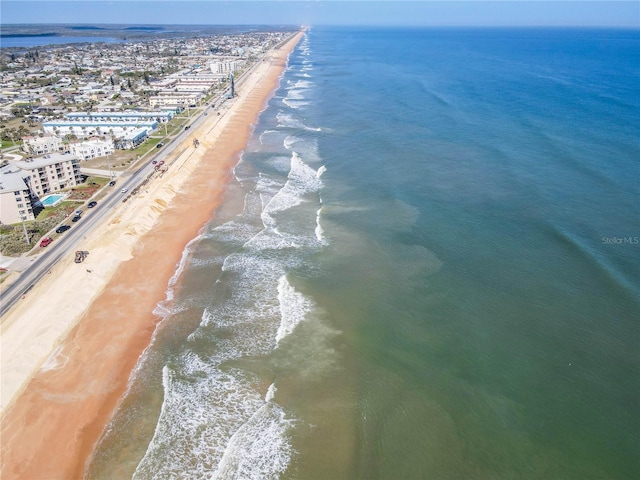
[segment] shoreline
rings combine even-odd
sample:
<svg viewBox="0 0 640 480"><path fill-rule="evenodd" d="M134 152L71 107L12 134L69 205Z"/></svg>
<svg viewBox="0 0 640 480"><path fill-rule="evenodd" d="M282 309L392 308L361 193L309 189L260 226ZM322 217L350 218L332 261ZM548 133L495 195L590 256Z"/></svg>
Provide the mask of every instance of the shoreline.
<svg viewBox="0 0 640 480"><path fill-rule="evenodd" d="M277 50L272 50L243 81L238 96L221 117L210 115L183 143L174 146L174 152L181 152L161 179L155 179L136 196L114 210L104 223L87 236L85 249L92 251L80 270L74 267L71 253L52 270L52 275L34 288L32 302L17 305L8 315L1 332L2 361L1 477L9 478L82 478L87 461L127 387L129 377L150 340L160 318L152 313L160 301L165 300L169 281L173 276L186 246L212 217L222 201L234 167L246 145L254 123L278 87L288 56L303 35L299 31ZM201 140L198 149L191 146L193 138Z"/></svg>

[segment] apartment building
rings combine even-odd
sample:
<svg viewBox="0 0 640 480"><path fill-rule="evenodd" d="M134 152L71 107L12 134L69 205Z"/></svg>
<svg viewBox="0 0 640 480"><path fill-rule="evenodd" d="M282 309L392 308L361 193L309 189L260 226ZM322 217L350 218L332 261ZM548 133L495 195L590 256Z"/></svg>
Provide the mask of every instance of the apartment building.
<svg viewBox="0 0 640 480"><path fill-rule="evenodd" d="M119 138L117 142L118 148L123 149L133 149L143 143L148 136L148 131L144 128L138 128L128 132L123 136Z"/></svg>
<svg viewBox="0 0 640 480"><path fill-rule="evenodd" d="M33 196L37 197L41 197L53 192L57 192L69 188L73 187L81 183L81 177L78 156L70 154L50 154L36 159L16 162L11 165L21 170Z"/></svg>
<svg viewBox="0 0 640 480"><path fill-rule="evenodd" d="M56 133L62 136L69 134L75 135L79 138L85 138L98 135L112 135L116 137L127 136L131 130L137 130L144 127L148 134L157 129L159 123L154 120L145 122L121 121L114 122L108 121L86 121L64 120L62 121L54 121L42 123L43 130L48 133Z"/></svg>
<svg viewBox="0 0 640 480"><path fill-rule="evenodd" d="M127 112L74 112L66 114L65 118L72 121L89 122L143 122L147 123L151 121L162 123L170 121L173 116L173 112L169 111L154 111L152 112L131 111Z"/></svg>
<svg viewBox="0 0 640 480"><path fill-rule="evenodd" d="M12 165L0 168L0 224L9 225L21 222L35 219L30 196L30 191L25 180L28 174Z"/></svg>
<svg viewBox="0 0 640 480"><path fill-rule="evenodd" d="M63 152L65 149L62 139L52 134L46 134L41 137L33 136L29 136L23 137L23 143L22 150L29 155L40 156L47 155L45 154L59 153Z"/></svg>
<svg viewBox="0 0 640 480"><path fill-rule="evenodd" d="M241 65L240 61L236 60L221 60L210 63L210 69L213 74L220 74L225 75L232 72L235 72Z"/></svg>
<svg viewBox="0 0 640 480"><path fill-rule="evenodd" d="M109 139L102 140L94 138L83 142L74 143L70 145L70 152L82 160L87 160L99 157L101 157L113 154L114 148L113 140Z"/></svg>
<svg viewBox="0 0 640 480"><path fill-rule="evenodd" d="M157 96L153 96L149 98L149 103L152 108L165 107L185 107L192 104L196 104L201 95L196 92L159 92Z"/></svg>

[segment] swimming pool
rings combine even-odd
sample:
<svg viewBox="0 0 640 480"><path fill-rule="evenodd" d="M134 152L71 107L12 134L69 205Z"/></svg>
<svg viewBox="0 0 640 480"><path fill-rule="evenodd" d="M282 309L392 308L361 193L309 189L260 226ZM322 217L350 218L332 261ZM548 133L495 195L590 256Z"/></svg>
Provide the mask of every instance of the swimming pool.
<svg viewBox="0 0 640 480"><path fill-rule="evenodd" d="M65 194L50 194L40 200L40 204L41 203L43 207L53 207L60 203L66 196Z"/></svg>

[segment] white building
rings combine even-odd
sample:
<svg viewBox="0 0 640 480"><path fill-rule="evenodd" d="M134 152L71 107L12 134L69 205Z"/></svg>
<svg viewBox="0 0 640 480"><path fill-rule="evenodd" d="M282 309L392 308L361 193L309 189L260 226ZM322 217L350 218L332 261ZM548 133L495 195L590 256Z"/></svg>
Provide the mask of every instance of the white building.
<svg viewBox="0 0 640 480"><path fill-rule="evenodd" d="M43 130L47 133L56 133L61 136L69 134L75 135L79 138L85 138L98 135L111 135L117 137L128 135L130 131L144 128L148 134L156 130L158 126L158 122L154 121L141 122L129 121L114 122L106 121L63 121L54 121L42 123Z"/></svg>
<svg viewBox="0 0 640 480"><path fill-rule="evenodd" d="M23 137L23 142L22 150L26 153L31 155L40 156L53 153L59 153L64 151L65 149L62 139L52 134L46 134L42 137L37 137L31 136Z"/></svg>
<svg viewBox="0 0 640 480"><path fill-rule="evenodd" d="M227 75L228 73L235 72L240 66L240 62L237 60L220 60L212 63L210 65L211 72L214 74L218 74Z"/></svg>
<svg viewBox="0 0 640 480"><path fill-rule="evenodd" d="M176 92L197 92L202 93L206 92L212 88L213 84L209 82L190 82L186 83L178 83L175 87Z"/></svg>
<svg viewBox="0 0 640 480"><path fill-rule="evenodd" d="M29 189L25 180L28 174L12 165L9 165L0 169L0 224L10 225L24 221L34 220L34 216Z"/></svg>
<svg viewBox="0 0 640 480"><path fill-rule="evenodd" d="M135 129L128 132L125 135L118 139L119 148L124 149L133 149L143 143L148 136L148 131L144 128L138 128L140 129Z"/></svg>
<svg viewBox="0 0 640 480"><path fill-rule="evenodd" d="M52 154L31 160L15 162L12 166L22 170L24 177L30 188L32 196L39 197L73 187L80 183L81 177L79 166L79 160L77 156L69 154Z"/></svg>
<svg viewBox="0 0 640 480"><path fill-rule="evenodd" d="M201 96L199 93L189 92L159 92L157 96L153 96L149 98L150 106L154 108L163 107L184 107L188 105L195 104Z"/></svg>
<svg viewBox="0 0 640 480"><path fill-rule="evenodd" d="M130 111L126 112L74 112L66 114L65 118L69 120L87 122L145 122L143 123L154 122L163 123L171 120L173 116L173 112L165 111L144 112L136 111Z"/></svg>
<svg viewBox="0 0 640 480"><path fill-rule="evenodd" d="M105 140L91 139L87 141L71 144L70 147L71 152L82 160L87 160L99 157L101 157L113 154L114 146L113 142L110 138Z"/></svg>

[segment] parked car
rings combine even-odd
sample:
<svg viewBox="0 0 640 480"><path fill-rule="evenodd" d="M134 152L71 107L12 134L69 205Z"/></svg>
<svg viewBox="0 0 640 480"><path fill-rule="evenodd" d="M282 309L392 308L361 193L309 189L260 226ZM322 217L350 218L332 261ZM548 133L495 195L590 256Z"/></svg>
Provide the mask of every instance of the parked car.
<svg viewBox="0 0 640 480"><path fill-rule="evenodd" d="M163 143L161 142L157 144L156 147L157 148L161 148L163 145Z"/></svg>
<svg viewBox="0 0 640 480"><path fill-rule="evenodd" d="M71 228L69 225L61 225L54 231L59 234L60 234Z"/></svg>
<svg viewBox="0 0 640 480"><path fill-rule="evenodd" d="M80 220L81 218L81 216L75 216L72 218L72 222L74 222L74 223Z"/></svg>
<svg viewBox="0 0 640 480"><path fill-rule="evenodd" d="M82 209L78 209L74 212L75 216L82 216L80 215L84 212L83 211Z"/></svg>
<svg viewBox="0 0 640 480"><path fill-rule="evenodd" d="M92 201L88 203L87 208L94 208L97 204L97 202L96 201Z"/></svg>
<svg viewBox="0 0 640 480"><path fill-rule="evenodd" d="M43 239L42 239L40 243L40 247L45 247L49 245L53 240L51 237L47 237Z"/></svg>
<svg viewBox="0 0 640 480"><path fill-rule="evenodd" d="M154 160L151 162L153 165L157 164L157 162L158 161Z"/></svg>
<svg viewBox="0 0 640 480"><path fill-rule="evenodd" d="M190 125L186 125L188 126L185 126L185 130L188 130L190 127Z"/></svg>
<svg viewBox="0 0 640 480"><path fill-rule="evenodd" d="M114 186L116 183L116 181L114 180L111 181L107 184L110 186Z"/></svg>

